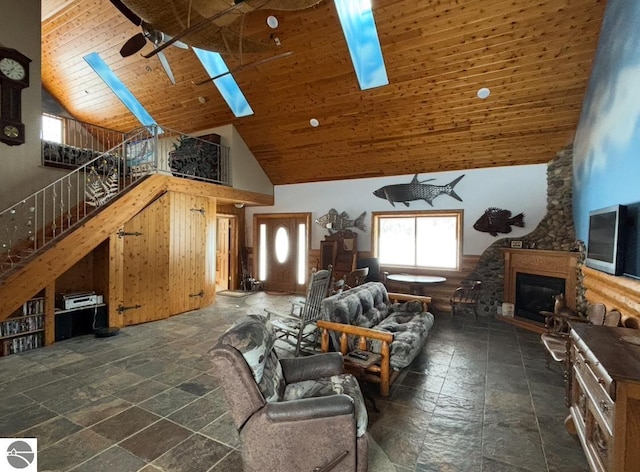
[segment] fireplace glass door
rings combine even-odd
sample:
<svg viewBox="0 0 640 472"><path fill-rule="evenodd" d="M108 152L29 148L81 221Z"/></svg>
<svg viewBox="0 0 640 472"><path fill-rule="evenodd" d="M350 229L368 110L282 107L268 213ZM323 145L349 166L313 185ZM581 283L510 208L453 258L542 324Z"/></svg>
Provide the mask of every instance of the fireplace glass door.
<svg viewBox="0 0 640 472"><path fill-rule="evenodd" d="M565 279L518 272L516 275L516 286L515 315L521 317L544 323L545 317L539 313L542 311L548 311L553 312L555 300L554 296L565 292Z"/></svg>

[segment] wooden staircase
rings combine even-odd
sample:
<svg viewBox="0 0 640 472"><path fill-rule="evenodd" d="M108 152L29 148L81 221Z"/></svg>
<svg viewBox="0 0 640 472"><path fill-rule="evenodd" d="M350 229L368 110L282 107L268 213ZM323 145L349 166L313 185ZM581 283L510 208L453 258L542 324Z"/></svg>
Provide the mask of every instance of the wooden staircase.
<svg viewBox="0 0 640 472"><path fill-rule="evenodd" d="M49 244L32 256L22 252L21 261L0 280L0 321L4 320L26 301L54 282L60 276L113 234L140 211L167 190L167 177L156 173L147 177L131 188L123 192L99 210L93 211L91 216L68 233L64 237Z"/></svg>

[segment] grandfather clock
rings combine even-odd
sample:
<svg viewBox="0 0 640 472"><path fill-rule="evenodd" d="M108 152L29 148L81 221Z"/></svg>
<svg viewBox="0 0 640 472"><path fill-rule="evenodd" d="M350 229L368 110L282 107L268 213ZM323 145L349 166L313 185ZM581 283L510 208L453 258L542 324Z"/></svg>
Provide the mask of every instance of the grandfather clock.
<svg viewBox="0 0 640 472"><path fill-rule="evenodd" d="M29 64L31 60L19 52L13 49L0 47L0 141L10 145L17 145L25 143L25 127L22 121L22 114L21 97L22 89L29 86Z"/></svg>

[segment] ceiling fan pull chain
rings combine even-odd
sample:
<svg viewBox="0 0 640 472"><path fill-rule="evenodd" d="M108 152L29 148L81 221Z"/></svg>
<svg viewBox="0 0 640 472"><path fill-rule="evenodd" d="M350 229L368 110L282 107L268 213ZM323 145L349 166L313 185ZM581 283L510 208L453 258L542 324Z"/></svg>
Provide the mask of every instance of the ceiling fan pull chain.
<svg viewBox="0 0 640 472"><path fill-rule="evenodd" d="M188 12L187 23L187 28L191 27L191 18L192 4L192 0L189 0Z"/></svg>

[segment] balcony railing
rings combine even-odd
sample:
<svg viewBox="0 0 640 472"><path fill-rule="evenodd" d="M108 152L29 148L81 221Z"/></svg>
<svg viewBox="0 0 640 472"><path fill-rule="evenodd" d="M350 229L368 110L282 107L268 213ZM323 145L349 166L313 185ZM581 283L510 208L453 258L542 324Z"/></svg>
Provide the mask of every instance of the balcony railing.
<svg viewBox="0 0 640 472"><path fill-rule="evenodd" d="M202 138L191 137L171 130L160 130L156 127L138 129L124 135L122 140L115 146L82 164L66 175L0 213L0 276L23 262L44 247L65 234L102 206L147 175L159 172L172 174L176 176L229 186L229 148Z"/></svg>

